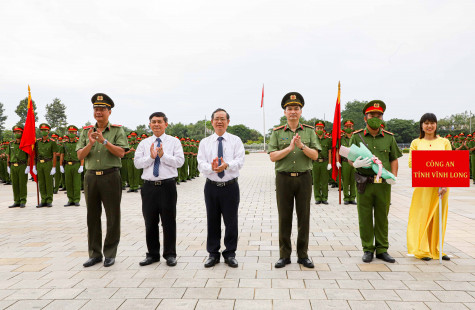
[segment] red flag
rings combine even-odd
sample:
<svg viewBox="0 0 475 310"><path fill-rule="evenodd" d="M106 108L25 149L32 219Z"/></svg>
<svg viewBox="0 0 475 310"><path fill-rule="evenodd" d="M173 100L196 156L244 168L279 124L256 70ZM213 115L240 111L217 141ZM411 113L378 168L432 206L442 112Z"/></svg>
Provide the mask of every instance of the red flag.
<svg viewBox="0 0 475 310"><path fill-rule="evenodd" d="M332 177L336 182L338 174L338 170L336 166L337 153L340 146L341 140L341 126L340 91L340 81L338 87L338 92L335 110L333 126L332 133Z"/></svg>
<svg viewBox="0 0 475 310"><path fill-rule="evenodd" d="M261 109L263 107L264 97L264 85L263 83L262 93L261 104Z"/></svg>
<svg viewBox="0 0 475 310"><path fill-rule="evenodd" d="M30 87L28 85L28 106L27 117L25 123L23 132L20 144L20 149L29 154L30 156L30 173L33 177L36 183L37 181L37 176L33 173L32 169L34 165L35 152L34 148L36 140L35 122L35 118L32 100L31 99Z"/></svg>

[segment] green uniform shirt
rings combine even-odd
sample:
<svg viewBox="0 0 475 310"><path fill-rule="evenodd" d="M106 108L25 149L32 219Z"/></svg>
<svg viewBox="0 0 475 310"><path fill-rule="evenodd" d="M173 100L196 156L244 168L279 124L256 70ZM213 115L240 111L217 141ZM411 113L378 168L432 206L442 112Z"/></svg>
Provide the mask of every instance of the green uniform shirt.
<svg viewBox="0 0 475 310"><path fill-rule="evenodd" d="M77 156L76 147L78 143L75 141L73 142L65 142L60 148L60 153L64 154L64 155L63 161L67 161L65 162L72 161L79 161L79 160Z"/></svg>
<svg viewBox="0 0 475 310"><path fill-rule="evenodd" d="M10 159L10 163L14 163L19 162L21 161L26 163L26 162L28 158L28 154L19 148L20 144L21 143L15 143L17 142L13 141L8 145L7 155L8 154Z"/></svg>
<svg viewBox="0 0 475 310"><path fill-rule="evenodd" d="M268 147L268 153L284 149L289 146L292 139L297 132L301 138L301 142L308 147L317 150L321 150L321 146L317 139L316 135L313 129L313 127L299 123L299 124L295 132L292 131L288 125L275 128L270 138L270 141ZM296 145L294 149L287 156L275 163L275 172L302 172L313 169L312 160L304 154Z"/></svg>
<svg viewBox="0 0 475 310"><path fill-rule="evenodd" d="M380 159L385 169L391 172L390 162L395 160L402 156L402 153L398 146L394 137L391 133L380 129L378 134L374 137L369 133L369 130L366 129L355 132L350 140L350 145L356 144L358 147L362 141L359 135L363 136L368 148L374 155ZM375 175L372 169L364 168L359 168L355 170L357 170L359 174L366 175Z"/></svg>
<svg viewBox="0 0 475 310"><path fill-rule="evenodd" d="M466 144L467 148L469 149L475 147L475 140L468 140ZM470 152L471 155L475 155L475 150L474 150Z"/></svg>
<svg viewBox="0 0 475 310"><path fill-rule="evenodd" d="M131 141L133 142L129 142L129 146L130 150L132 148L136 150L138 146L139 142L138 144L136 141ZM135 151L131 151L131 152L125 155L124 157L128 159L131 159L135 157Z"/></svg>
<svg viewBox="0 0 475 310"><path fill-rule="evenodd" d="M106 147L100 143L96 142L92 147L89 154L84 158L86 170L103 170L116 167L121 168L121 158L117 157L110 153ZM108 140L108 143L112 143L113 145L121 147L127 151L129 147L125 133L122 127L118 125L112 125L108 123L105 130L102 134L104 138ZM77 151L83 148L89 143L88 132L91 127L88 126L84 128L79 139L79 141L76 146L76 151ZM97 129L97 124L93 127Z"/></svg>
<svg viewBox="0 0 475 310"><path fill-rule="evenodd" d="M40 139L36 141L36 145L37 149L36 150L37 154L37 158L38 160L47 159L53 159L54 153L58 152L59 150L56 142L50 139L43 141L43 139Z"/></svg>
<svg viewBox="0 0 475 310"><path fill-rule="evenodd" d="M350 147L350 139L352 138L348 138L345 133L341 138L341 146Z"/></svg>
<svg viewBox="0 0 475 310"><path fill-rule="evenodd" d="M318 137L318 135L316 135L317 141L320 143L321 147L321 151L319 151L319 159L328 159L328 151L332 149L332 139L330 138L328 138L323 135L322 138Z"/></svg>

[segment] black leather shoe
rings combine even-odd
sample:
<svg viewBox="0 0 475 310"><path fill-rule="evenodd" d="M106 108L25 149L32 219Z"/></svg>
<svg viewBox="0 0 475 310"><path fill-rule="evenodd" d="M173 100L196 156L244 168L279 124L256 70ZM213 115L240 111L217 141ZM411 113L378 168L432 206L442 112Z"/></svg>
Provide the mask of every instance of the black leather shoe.
<svg viewBox="0 0 475 310"><path fill-rule="evenodd" d="M140 264L138 265L142 266L146 266L156 262L160 261L160 258L155 258L148 256L142 261L138 263Z"/></svg>
<svg viewBox="0 0 475 310"><path fill-rule="evenodd" d="M302 264L304 267L309 268L314 268L314 265L312 261L308 258L299 258L297 262L298 264Z"/></svg>
<svg viewBox="0 0 475 310"><path fill-rule="evenodd" d="M80 206L80 204L78 203L74 203L74 206Z"/></svg>
<svg viewBox="0 0 475 310"><path fill-rule="evenodd" d="M450 257L446 255L443 255L442 258L442 260L450 261Z"/></svg>
<svg viewBox="0 0 475 310"><path fill-rule="evenodd" d="M53 194L57 194L58 192L59 191L55 190L54 189Z"/></svg>
<svg viewBox="0 0 475 310"><path fill-rule="evenodd" d="M58 190L60 191L66 191L66 188L62 188L60 189Z"/></svg>
<svg viewBox="0 0 475 310"><path fill-rule="evenodd" d="M328 205L328 201L322 201L323 204Z"/></svg>
<svg viewBox="0 0 475 310"><path fill-rule="evenodd" d="M104 267L108 267L112 266L115 262L115 258L105 258L104 263Z"/></svg>
<svg viewBox="0 0 475 310"><path fill-rule="evenodd" d="M333 184L332 183L331 188L338 188L338 185L337 184Z"/></svg>
<svg viewBox="0 0 475 310"><path fill-rule="evenodd" d="M9 208L13 208L20 207L20 204L16 203L14 203L14 204L8 207Z"/></svg>
<svg viewBox="0 0 475 310"><path fill-rule="evenodd" d="M397 261L386 252L382 253L376 255L377 258L389 263L394 263Z"/></svg>
<svg viewBox="0 0 475 310"><path fill-rule="evenodd" d="M421 259L421 260L428 261L432 260L432 258L430 257L424 257L422 258Z"/></svg>
<svg viewBox="0 0 475 310"><path fill-rule="evenodd" d="M230 257L226 259L225 258L225 262L229 267L236 268L238 267L238 261L234 258L236 257Z"/></svg>
<svg viewBox="0 0 475 310"><path fill-rule="evenodd" d="M72 202L69 202L63 206L66 207L74 205L74 203Z"/></svg>
<svg viewBox="0 0 475 310"><path fill-rule="evenodd" d="M316 203L317 205L321 203L321 201L315 201L315 205Z"/></svg>
<svg viewBox="0 0 475 310"><path fill-rule="evenodd" d="M356 201L350 201L350 204L355 205L357 205Z"/></svg>
<svg viewBox="0 0 475 310"><path fill-rule="evenodd" d="M45 204L45 207L49 207L48 208L52 207L52 204L50 203Z"/></svg>
<svg viewBox="0 0 475 310"><path fill-rule="evenodd" d="M373 252L365 251L362 257L362 261L366 263L368 263L372 261L374 256L374 253Z"/></svg>
<svg viewBox="0 0 475 310"><path fill-rule="evenodd" d="M212 267L216 264L219 263L219 258L211 257L209 257L206 261L204 265L207 268Z"/></svg>
<svg viewBox="0 0 475 310"><path fill-rule="evenodd" d="M275 268L282 268L286 266L286 265L291 263L291 259L289 258L280 258L275 264Z"/></svg>
<svg viewBox="0 0 475 310"><path fill-rule="evenodd" d="M122 190L125 190L127 188L124 186L123 185Z"/></svg>
<svg viewBox="0 0 475 310"><path fill-rule="evenodd" d="M90 258L82 265L85 267L90 267L98 263L102 262L102 258Z"/></svg>
<svg viewBox="0 0 475 310"><path fill-rule="evenodd" d="M44 203L41 203L35 207L39 208L46 207L46 204Z"/></svg>
<svg viewBox="0 0 475 310"><path fill-rule="evenodd" d="M166 260L166 264L169 266L175 266L177 265L177 261L175 257L168 257Z"/></svg>
<svg viewBox="0 0 475 310"><path fill-rule="evenodd" d="M127 189L127 193L134 192L134 190L133 189L129 189L128 191Z"/></svg>
<svg viewBox="0 0 475 310"><path fill-rule="evenodd" d="M344 205L349 205L351 203L348 201L344 201Z"/></svg>
<svg viewBox="0 0 475 310"><path fill-rule="evenodd" d="M19 208L20 207L21 208L25 208L25 204L20 204Z"/></svg>

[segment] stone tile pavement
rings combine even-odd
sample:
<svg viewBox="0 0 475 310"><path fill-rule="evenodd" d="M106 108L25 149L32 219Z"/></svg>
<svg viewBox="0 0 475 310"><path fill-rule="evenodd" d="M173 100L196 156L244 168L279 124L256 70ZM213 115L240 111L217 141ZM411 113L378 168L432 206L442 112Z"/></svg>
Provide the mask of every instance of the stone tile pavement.
<svg viewBox="0 0 475 310"><path fill-rule="evenodd" d="M53 209L35 209L34 182L29 182L27 207L23 209L7 209L12 202L11 186L0 185L0 309L246 309L471 309L475 308L475 187L451 189L445 251L453 256L451 261L440 264L436 261L425 262L406 256L406 225L412 191L406 155L400 161L400 181L393 189L390 216L390 252L397 260L397 264L387 264L377 259L371 264L362 264L356 207L338 205L338 191L330 189L329 206L312 205L310 245L310 255L317 267L312 271L296 264L296 257L291 257L294 263L281 270L274 270L273 264L278 258L278 227L273 165L265 154L252 154L247 156L240 178L241 200L239 214L240 236L237 257L240 267L232 269L222 263L211 269L204 269L203 263L207 256L205 248L206 224L202 177L180 185L178 189L178 265L170 268L162 262L144 267L137 264L145 255L146 249L140 195L136 193L124 193L122 203L122 236L116 264L108 269L99 264L86 270L81 264L87 259L86 209L83 198L80 207L65 208L66 195L61 192L54 196Z"/></svg>

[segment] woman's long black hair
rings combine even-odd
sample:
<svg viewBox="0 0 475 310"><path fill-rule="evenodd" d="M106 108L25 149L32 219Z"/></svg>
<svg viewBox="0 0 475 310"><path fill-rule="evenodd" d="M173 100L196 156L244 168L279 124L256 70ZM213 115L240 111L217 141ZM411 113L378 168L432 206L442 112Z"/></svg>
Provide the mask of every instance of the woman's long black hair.
<svg viewBox="0 0 475 310"><path fill-rule="evenodd" d="M434 122L437 124L437 118L435 114L431 113L426 113L421 117L420 122L420 133L419 137L420 139L424 138L425 134L425 133L422 128L422 126L425 121ZM437 135L437 127L434 134L436 137Z"/></svg>

